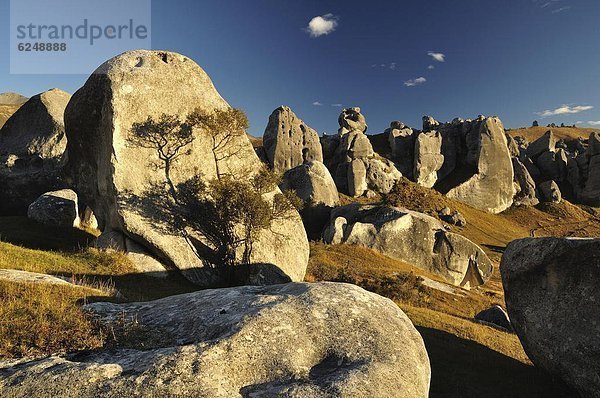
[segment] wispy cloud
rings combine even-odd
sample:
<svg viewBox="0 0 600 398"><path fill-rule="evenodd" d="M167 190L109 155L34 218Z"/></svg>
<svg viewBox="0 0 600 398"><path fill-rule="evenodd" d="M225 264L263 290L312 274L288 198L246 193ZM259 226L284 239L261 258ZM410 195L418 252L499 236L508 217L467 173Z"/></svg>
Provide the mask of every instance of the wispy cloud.
<svg viewBox="0 0 600 398"><path fill-rule="evenodd" d="M419 77L419 78L409 80L404 82L404 85L407 87L412 87L424 84L427 80L427 79L423 77Z"/></svg>
<svg viewBox="0 0 600 398"><path fill-rule="evenodd" d="M372 64L371 67L374 68L378 68L385 69L396 70L397 67L397 63L395 62L390 62L392 63Z"/></svg>
<svg viewBox="0 0 600 398"><path fill-rule="evenodd" d="M426 68L429 70L431 70L435 69L435 66L434 65L430 65Z"/></svg>
<svg viewBox="0 0 600 398"><path fill-rule="evenodd" d="M338 25L339 18L333 14L329 13L321 16L317 16L311 19L308 25L305 29L311 37L316 38L334 32Z"/></svg>
<svg viewBox="0 0 600 398"><path fill-rule="evenodd" d="M317 101L316 101L311 104L314 106L323 106L323 104L321 102Z"/></svg>
<svg viewBox="0 0 600 398"><path fill-rule="evenodd" d="M337 104L331 104L332 107L342 107L343 105L339 103L335 103Z"/></svg>
<svg viewBox="0 0 600 398"><path fill-rule="evenodd" d="M561 7L552 11L552 14L556 14L570 9L573 8L570 6L563 6L565 7Z"/></svg>
<svg viewBox="0 0 600 398"><path fill-rule="evenodd" d="M557 14L568 10L573 7L570 5L564 5L568 0L533 0L533 3L542 10L549 11L553 14Z"/></svg>
<svg viewBox="0 0 600 398"><path fill-rule="evenodd" d="M575 123L577 124L581 124L593 126L600 126L600 121L579 121Z"/></svg>
<svg viewBox="0 0 600 398"><path fill-rule="evenodd" d="M559 115L570 114L574 114L593 109L593 106L585 105L572 106L568 105L563 105L553 110L547 110L540 112L535 112L542 117L546 117Z"/></svg>
<svg viewBox="0 0 600 398"><path fill-rule="evenodd" d="M437 62L445 62L445 54L437 52L430 51L426 54L431 57L432 57L433 60Z"/></svg>

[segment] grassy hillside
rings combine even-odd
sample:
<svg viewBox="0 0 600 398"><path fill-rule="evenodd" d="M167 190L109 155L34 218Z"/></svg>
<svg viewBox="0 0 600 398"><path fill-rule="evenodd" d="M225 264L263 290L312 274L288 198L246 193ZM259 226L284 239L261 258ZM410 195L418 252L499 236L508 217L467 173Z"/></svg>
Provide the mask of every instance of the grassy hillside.
<svg viewBox="0 0 600 398"><path fill-rule="evenodd" d="M567 141L575 140L579 138L588 139L590 134L593 132L599 132L600 130L589 128L574 128L570 127L560 128L561 127L555 128L543 127L531 127L508 130L507 133L513 137L520 136L524 137L530 142L534 141L543 135L549 130L552 130L555 135L560 139Z"/></svg>

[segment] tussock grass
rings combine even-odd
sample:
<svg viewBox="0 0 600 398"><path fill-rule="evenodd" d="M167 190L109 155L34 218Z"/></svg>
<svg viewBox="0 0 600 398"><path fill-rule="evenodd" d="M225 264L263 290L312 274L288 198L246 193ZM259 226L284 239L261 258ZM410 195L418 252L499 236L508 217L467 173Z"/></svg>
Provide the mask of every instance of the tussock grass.
<svg viewBox="0 0 600 398"><path fill-rule="evenodd" d="M105 337L100 327L91 317L82 310L80 304L86 302L88 296L109 295L100 291L78 286L16 283L4 281L0 281L0 358L10 358L28 356L38 356L71 351L91 349L99 347L103 344Z"/></svg>

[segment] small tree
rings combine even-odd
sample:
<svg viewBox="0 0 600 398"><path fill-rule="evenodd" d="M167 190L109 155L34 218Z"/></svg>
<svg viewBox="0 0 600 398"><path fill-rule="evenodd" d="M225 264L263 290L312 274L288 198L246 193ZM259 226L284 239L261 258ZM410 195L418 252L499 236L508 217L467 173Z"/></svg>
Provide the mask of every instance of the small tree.
<svg viewBox="0 0 600 398"><path fill-rule="evenodd" d="M176 160L182 155L191 153L189 147L185 152L183 149L189 146L194 140L193 131L194 121L189 119L185 122L181 122L178 116L162 114L157 121L150 117L144 122L134 124L131 130L131 134L129 138L130 143L136 146L155 150L161 163L157 165L160 168L164 169L166 181L171 195L176 198L176 192L175 187L171 178L171 169Z"/></svg>
<svg viewBox="0 0 600 398"><path fill-rule="evenodd" d="M241 138L248 124L245 114L236 108L210 114L194 112L183 123L175 116L163 115L156 121L150 118L143 123L133 125L129 142L134 145L154 149L160 162L159 168L164 170L167 190L157 185L144 195L154 200L153 208L169 212L161 218L168 218L179 232L190 239L185 229L192 229L201 235L201 240L194 240L198 256L223 272L228 279L233 275L232 270L235 265L250 265L253 246L262 231L270 229L275 220L289 218L293 209L301 206L301 201L292 192L269 194L276 190L280 177L263 166L260 171L242 176L232 176L222 172L218 164L231 157L240 155L244 147ZM193 128L200 127L210 138L217 177L209 182L200 175L195 175L180 184L174 184L170 174L172 165L183 155L191 155L190 146L195 138ZM243 247L242 260L238 260L238 250ZM168 200L172 205L164 205Z"/></svg>
<svg viewBox="0 0 600 398"><path fill-rule="evenodd" d="M190 115L188 119L193 125L201 127L208 136L211 143L211 150L215 164L217 178L222 178L224 174L221 172L220 163L227 159L238 156L244 148L239 138L244 134L249 125L246 114L241 110L233 108L229 108L225 110L217 110L211 113L203 112L197 110Z"/></svg>

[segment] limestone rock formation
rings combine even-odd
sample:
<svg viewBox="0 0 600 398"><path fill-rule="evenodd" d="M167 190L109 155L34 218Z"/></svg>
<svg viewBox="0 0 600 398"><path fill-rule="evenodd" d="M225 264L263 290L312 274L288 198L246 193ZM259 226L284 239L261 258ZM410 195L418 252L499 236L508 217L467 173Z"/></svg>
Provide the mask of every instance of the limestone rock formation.
<svg viewBox="0 0 600 398"><path fill-rule="evenodd" d="M539 185L539 188L542 198L545 202L558 203L562 202L562 195L559 187L555 181L551 180L543 183Z"/></svg>
<svg viewBox="0 0 600 398"><path fill-rule="evenodd" d="M469 130L465 136L467 151L465 158L466 163L475 168L475 174L464 182L448 191L446 196L491 213L499 213L509 208L513 204L514 190L513 182L514 174L511 158L508 149L502 123L498 118L480 118L470 124Z"/></svg>
<svg viewBox="0 0 600 398"><path fill-rule="evenodd" d="M25 213L28 207L37 197L46 192L65 187L61 180L61 168L66 145L66 140L63 116L66 107L71 97L68 93L58 89L53 89L32 97L11 116L0 130L0 184L3 188L0 192L0 214L13 214Z"/></svg>
<svg viewBox="0 0 600 398"><path fill-rule="evenodd" d="M600 363L597 356L600 351L600 306L600 292L597 287L600 283L600 239L586 239L549 237L523 239L511 242L505 250L500 267L508 312L514 329L519 337L527 354L535 365L561 378L579 391L582 397L600 397Z"/></svg>
<svg viewBox="0 0 600 398"><path fill-rule="evenodd" d="M340 199L335 183L329 171L324 164L318 161L311 161L294 168L285 173L280 187L281 191L292 190L304 201L304 208L300 211L307 234L312 239L317 239L329 218L330 212L335 206L339 205Z"/></svg>
<svg viewBox="0 0 600 398"><path fill-rule="evenodd" d="M277 172L284 172L300 165L305 162L314 160L323 162L323 154L318 133L307 125L300 119L295 114L288 106L282 106L274 110L270 117L263 138L263 143L270 166Z"/></svg>
<svg viewBox="0 0 600 398"><path fill-rule="evenodd" d="M527 154L530 158L534 159L538 156L545 152L554 152L556 148L556 144L558 140L551 130L549 130L541 137L535 141L529 144L527 150Z"/></svg>
<svg viewBox="0 0 600 398"><path fill-rule="evenodd" d="M97 303L86 306L86 310L92 311L105 323L118 326L132 322L145 331L145 339L137 346L64 357L54 356L9 367L7 363L0 363L0 388L6 396L89 398L101 396L206 397L216 398L247 397L361 397L384 398L395 396L425 398L429 395L430 366L423 340L407 316L391 301L352 285L328 283L313 284L293 283L267 287L247 287L200 291L147 303L122 304Z"/></svg>
<svg viewBox="0 0 600 398"><path fill-rule="evenodd" d="M414 130L398 121L391 122L390 128L384 131L384 134L388 137L388 141L391 149L393 159L398 169L402 175L408 178L412 178L414 165L414 152L416 134Z"/></svg>
<svg viewBox="0 0 600 398"><path fill-rule="evenodd" d="M429 132L433 130L436 130L440 124L438 121L431 116L425 116L422 118L423 124L423 132Z"/></svg>
<svg viewBox="0 0 600 398"><path fill-rule="evenodd" d="M481 248L462 236L445 231L443 225L436 219L427 215L399 208L353 204L335 209L332 213L330 222L323 234L324 243L333 244L354 244L377 250L388 256L408 263L420 268L441 276L450 283L466 288L482 285L492 274L492 263Z"/></svg>
<svg viewBox="0 0 600 398"><path fill-rule="evenodd" d="M57 191L49 192L42 195L31 204L28 209L27 216L31 219L46 225L62 227L78 227L80 223L80 219L78 209L78 200L77 195L74 191L67 189Z"/></svg>
<svg viewBox="0 0 600 398"><path fill-rule="evenodd" d="M507 312L499 305L495 305L482 311L475 315L474 319L485 324L500 328L506 331L513 331L509 316L508 316Z"/></svg>
<svg viewBox="0 0 600 398"><path fill-rule="evenodd" d="M536 192L536 186L534 181L524 164L517 158L513 156L512 160L514 172L514 179L516 186L516 193L514 199L515 205L534 206L539 203Z"/></svg>
<svg viewBox="0 0 600 398"><path fill-rule="evenodd" d="M392 162L375 154L371 142L365 133L367 129L366 121L359 107L344 109L340 115L338 137L325 136L322 140L327 167L331 170L337 186L340 191L355 197L359 197L367 193L371 190L383 194L389 193L395 184L402 176Z"/></svg>
<svg viewBox="0 0 600 398"><path fill-rule="evenodd" d="M444 156L442 153L442 136L436 132L431 132L427 133L422 133L417 136L415 146L414 166L413 175L416 183L427 188L432 188L438 180L438 176L437 172L441 169L444 163Z"/></svg>
<svg viewBox="0 0 600 398"><path fill-rule="evenodd" d="M162 170L152 166L160 163L155 150L129 144L133 125L164 114L175 115L182 119L196 109L205 112L228 109L229 105L217 92L207 74L192 60L182 55L170 52L137 50L124 53L108 61L98 68L70 101L65 113L69 157L68 170L81 200L92 208L104 233L119 232L141 245L166 266L179 268L188 279L202 286L211 286L219 281L218 275L197 256L192 243L181 231L174 231L165 219L156 219L161 212L154 205L143 200L154 187L164 185L164 174ZM195 139L186 152L172 167L171 176L175 185L198 173L207 181L217 178L217 166L221 173L242 176L259 169L261 164L246 134L239 134L222 149L216 163L211 138L199 128L192 131ZM308 260L308 241L298 213L290 215L290 219L275 223L269 231L264 231L255 243L252 260L261 271L267 269L279 272L284 279L263 277L264 283L281 282L289 279L297 281L303 280Z"/></svg>
<svg viewBox="0 0 600 398"><path fill-rule="evenodd" d="M600 134L596 133L592 133L589 138L587 152L579 158L582 162L581 173L585 176L585 180L580 188L580 200L586 204L594 206L600 206Z"/></svg>
<svg viewBox="0 0 600 398"><path fill-rule="evenodd" d="M282 191L292 189L308 206L325 205L323 206L336 207L339 203L339 194L332 177L328 170L322 162L316 161L309 161L286 172L283 177L283 181L280 187Z"/></svg>

